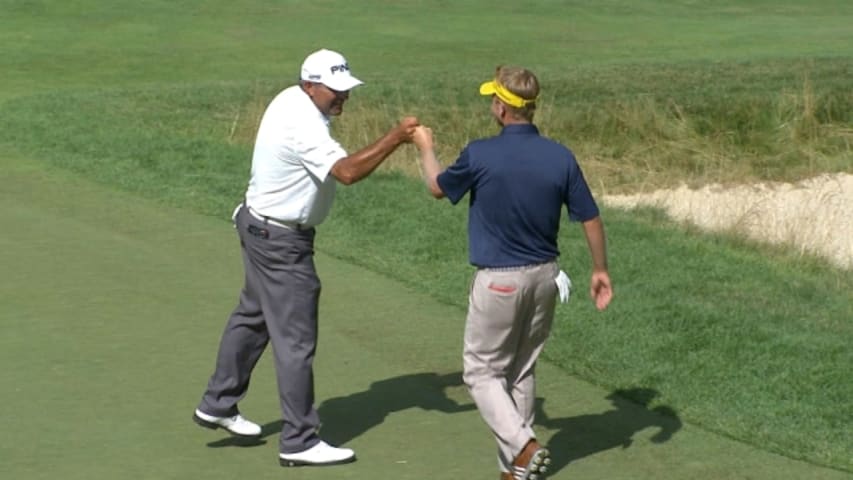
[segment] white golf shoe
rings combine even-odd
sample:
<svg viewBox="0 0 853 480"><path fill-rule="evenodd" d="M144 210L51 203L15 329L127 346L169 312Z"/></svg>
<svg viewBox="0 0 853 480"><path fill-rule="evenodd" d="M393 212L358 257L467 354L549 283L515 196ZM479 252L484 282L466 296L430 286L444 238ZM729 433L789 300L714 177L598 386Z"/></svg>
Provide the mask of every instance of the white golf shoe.
<svg viewBox="0 0 853 480"><path fill-rule="evenodd" d="M280 465L288 467L297 466L322 466L344 464L356 461L354 450L334 447L321 440L319 443L304 451L295 453L280 453Z"/></svg>
<svg viewBox="0 0 853 480"><path fill-rule="evenodd" d="M261 427L258 425L246 419L239 414L228 417L219 417L210 415L196 409L193 416L193 420L199 425L211 429L223 428L234 435L246 437L256 437L261 435Z"/></svg>

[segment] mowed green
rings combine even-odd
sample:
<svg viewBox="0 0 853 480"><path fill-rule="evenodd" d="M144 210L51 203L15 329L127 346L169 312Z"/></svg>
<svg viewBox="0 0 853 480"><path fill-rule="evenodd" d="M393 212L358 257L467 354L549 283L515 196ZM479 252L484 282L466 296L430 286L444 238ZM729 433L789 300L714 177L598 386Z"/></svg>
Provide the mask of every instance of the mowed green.
<svg viewBox="0 0 853 480"><path fill-rule="evenodd" d="M324 281L319 349L316 364L317 404L324 421L323 437L356 448L360 460L353 465L321 469L282 469L277 465L279 412L270 355L261 358L251 390L240 408L264 427L259 441L244 441L199 428L189 419L212 368L219 333L236 296L242 277L234 231L226 222L149 202L57 172L47 172L19 158L0 157L7 184L0 192L0 220L5 226L0 259L7 273L0 280L4 334L0 339L5 433L0 439L4 475L17 479L79 479L104 478L167 479L289 478L334 479L385 478L414 479L494 478L494 443L461 384L459 353L464 310L362 268L319 254L317 267ZM538 431L554 450L553 478L672 479L846 479L851 475L789 459L684 424L672 410L629 402L620 395L631 392L652 399L654 390L611 391L580 381L545 361L539 369Z"/></svg>
<svg viewBox="0 0 853 480"><path fill-rule="evenodd" d="M337 128L351 150L407 113L415 113L434 125L452 152L467 137L494 133L473 90L499 62L533 67L546 83L543 128L559 137L586 118L561 116L579 102L593 111L609 99L658 97L730 121L709 132L761 152L739 128L769 104L758 101L767 92L785 98L813 81L821 124L841 134L806 149L830 154L816 164L757 162L754 169L773 177L853 168L844 136L850 125L853 5L848 2L632 2L552 2L527 5L478 2L157 2L0 2L0 154L35 170L57 166L183 212L139 213L116 199L61 189L64 179L49 181L47 192L3 164L5 205L24 205L27 197L63 200L44 209L8 208L4 265L11 265L0 313L4 325L33 320L3 339L4 364L16 365L8 383L33 388L31 396L3 390L31 412L10 430L23 431L34 417L43 423L28 443L11 436L0 447L3 458L15 458L24 479L99 468L95 451L112 452L114 472L123 465L142 478L185 478L188 473L234 467L274 476L275 435L268 425L264 449L211 449L190 469L168 454L196 449L208 431L188 439L183 424L212 362L217 334L237 292L240 271L226 218L245 186L254 117L277 89L292 82L305 52L323 46L343 50L367 86L356 93ZM559 477L588 468L590 477L669 478L809 478L829 472L797 470L803 466L683 428L672 437L686 443L672 450L638 448L626 440L646 422L608 413L611 390L663 413L780 454L850 471L853 463L849 402L853 305L851 275L787 252L676 229L657 215L607 212L618 301L605 316L594 313L580 292L566 310L546 355L565 370L607 388L586 395L562 373L543 387L552 438L566 448ZM448 417L421 418L416 407L386 418L381 412L415 401L401 391L427 387L430 404L444 405L436 388L458 371L458 333L470 270L465 266L464 209L433 202L412 179L384 175L344 190L320 241L321 252L346 259L361 269L323 257L329 267L324 311L353 315L353 306L365 302L364 317L329 324L319 361L330 363L319 399L370 413L359 420L325 407L332 434L366 452L365 464L328 474L361 479L388 445L408 442L432 451L439 442L451 459L470 452L474 463L456 470L429 457L398 460L378 477L399 475L398 466L410 464L412 478L493 472L489 436L471 412L455 413L449 422L472 435L446 431ZM587 267L576 227L563 228L564 255L582 293ZM604 127L602 140L645 149L641 119ZM421 304L370 271L380 272L448 305L427 307L428 319L399 320ZM25 445L67 450L67 437L90 439L50 471ZM269 423L278 416L271 381L260 380L248 402ZM119 231L86 238L99 225L95 211L119 210L109 223ZM64 240L55 247L31 232L58 226ZM600 417L617 433L586 437L578 432L597 430ZM346 379L337 377L337 354L349 356ZM194 372L180 373L164 366L194 361ZM376 412L368 406L387 396L403 395ZM643 465L658 455L671 455L673 464ZM69 421L62 414L70 398L79 402ZM379 429L398 416L406 420L398 430ZM625 182L637 181L637 171L624 164ZM603 165L596 174L623 169L619 163ZM127 404L147 413L128 419ZM454 400L467 401L457 385L450 390ZM394 328L402 330L394 343L383 338ZM745 458L739 473L726 461ZM331 294L334 278L349 286ZM160 376L148 387L135 379ZM189 210L209 217L187 221ZM198 280L228 282L217 289ZM117 363L137 369L125 377ZM550 410L563 403L574 405L571 411ZM267 363L258 374L272 379ZM127 346L147 347L145 356ZM400 296L400 305L380 310Z"/></svg>

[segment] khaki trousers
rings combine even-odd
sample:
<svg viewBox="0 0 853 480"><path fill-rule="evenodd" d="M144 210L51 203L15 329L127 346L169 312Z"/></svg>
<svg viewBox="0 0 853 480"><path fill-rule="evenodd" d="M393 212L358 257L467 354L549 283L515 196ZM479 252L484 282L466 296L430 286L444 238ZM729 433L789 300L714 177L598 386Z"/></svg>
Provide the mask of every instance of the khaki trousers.
<svg viewBox="0 0 853 480"><path fill-rule="evenodd" d="M554 315L557 292L555 281L559 268L555 261L543 264L507 269L480 269L475 273L471 288L464 338L463 363L463 379L484 420L495 436L498 444L499 458L502 468L508 470L514 458L535 435L533 429L535 402L535 366L550 331Z"/></svg>

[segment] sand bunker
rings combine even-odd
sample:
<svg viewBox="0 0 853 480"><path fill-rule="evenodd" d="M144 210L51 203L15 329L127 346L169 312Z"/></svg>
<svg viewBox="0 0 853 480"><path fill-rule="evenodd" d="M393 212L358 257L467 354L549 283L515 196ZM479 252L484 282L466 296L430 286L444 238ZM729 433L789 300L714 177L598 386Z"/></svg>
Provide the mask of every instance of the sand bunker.
<svg viewBox="0 0 853 480"><path fill-rule="evenodd" d="M701 228L714 231L733 230L745 234L751 238L773 243L794 245L804 252L810 252L827 258L835 264L845 269L853 269L853 174L823 175L794 184L784 183L762 184L725 188L718 185L709 185L697 190L682 187L672 190L661 190L646 194L603 196L602 201L609 206L628 209L638 206L651 206L663 209L674 219L691 222Z"/></svg>

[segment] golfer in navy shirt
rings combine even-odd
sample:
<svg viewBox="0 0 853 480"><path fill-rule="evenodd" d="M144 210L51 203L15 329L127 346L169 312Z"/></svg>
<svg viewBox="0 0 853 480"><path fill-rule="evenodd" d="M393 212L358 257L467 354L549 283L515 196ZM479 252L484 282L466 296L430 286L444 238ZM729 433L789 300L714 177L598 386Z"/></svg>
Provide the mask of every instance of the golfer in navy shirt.
<svg viewBox="0 0 853 480"><path fill-rule="evenodd" d="M567 207L570 220L581 222L592 258L591 296L598 310L604 310L612 298L612 288L607 266L606 239L598 208L573 153L566 146L542 136L532 122L539 90L538 80L532 72L519 67L498 67L495 79L481 85L480 94L492 96L491 113L502 129L498 136L473 141L464 148L456 162L442 172L435 155L431 130L422 126L417 128L413 140L420 150L426 185L435 198L446 197L455 205L468 193L469 201L468 231L470 263L477 267L471 287L464 337L463 378L482 416L497 439L501 480L533 480L547 473L550 456L548 449L539 443L533 430L535 394L535 365L551 329L557 297L568 300L570 281L558 265L559 250L557 240L563 204Z"/></svg>

